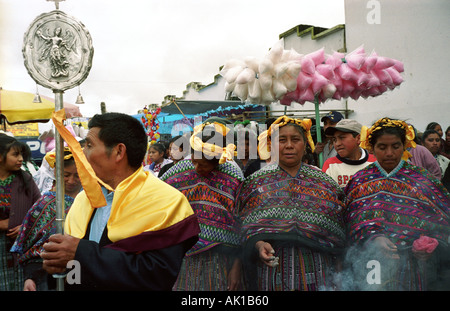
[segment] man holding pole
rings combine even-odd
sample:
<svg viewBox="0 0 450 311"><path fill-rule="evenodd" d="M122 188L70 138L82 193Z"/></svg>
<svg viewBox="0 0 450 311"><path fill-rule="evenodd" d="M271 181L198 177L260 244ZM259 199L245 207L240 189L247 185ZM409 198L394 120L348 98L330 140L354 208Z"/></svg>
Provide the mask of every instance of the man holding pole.
<svg viewBox="0 0 450 311"><path fill-rule="evenodd" d="M186 198L177 190L144 171L142 165L147 145L147 137L143 128L139 121L128 115L117 113L109 113L94 116L89 123L89 132L86 138L85 157L75 144L73 149L84 191L78 195L65 221L65 235L58 234L50 237L49 243L44 245L45 252L40 256L44 259L43 267L49 274L64 273L69 262L75 260L79 265L78 284L67 284L70 288L86 290L170 290L177 276L184 254L197 242L199 230L197 219ZM56 113L54 119L56 127L71 148L71 139L65 132L60 118Z"/></svg>

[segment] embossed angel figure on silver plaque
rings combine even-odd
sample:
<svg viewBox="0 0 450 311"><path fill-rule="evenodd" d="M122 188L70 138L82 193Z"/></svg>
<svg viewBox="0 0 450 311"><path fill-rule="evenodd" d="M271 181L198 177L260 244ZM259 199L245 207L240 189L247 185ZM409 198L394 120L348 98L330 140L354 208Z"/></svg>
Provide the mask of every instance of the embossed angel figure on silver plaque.
<svg viewBox="0 0 450 311"><path fill-rule="evenodd" d="M25 61L25 65L31 77L40 85L56 90L65 90L76 86L82 83L87 76L92 65L93 50L91 37L83 24L59 10L39 15L32 24L24 37L23 53Z"/></svg>
<svg viewBox="0 0 450 311"><path fill-rule="evenodd" d="M75 38L70 30L66 30L66 33L64 37L62 35L62 31L61 27L56 27L52 35L49 33L49 29L47 27L46 35L42 34L41 30L36 31L36 35L43 40L45 45L41 49L37 48L40 53L39 62L48 60L50 62L52 73L51 71L51 76L55 78L58 77L63 76L67 77L69 73L69 61L67 60L66 51L71 53Z"/></svg>

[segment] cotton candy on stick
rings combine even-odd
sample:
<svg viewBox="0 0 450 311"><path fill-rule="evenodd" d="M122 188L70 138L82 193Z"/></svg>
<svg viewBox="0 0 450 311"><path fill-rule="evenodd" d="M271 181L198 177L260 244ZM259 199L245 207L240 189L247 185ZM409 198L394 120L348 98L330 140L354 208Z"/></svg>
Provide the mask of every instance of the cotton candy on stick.
<svg viewBox="0 0 450 311"><path fill-rule="evenodd" d="M296 80L301 68L300 60L302 56L294 50L284 50L280 40L272 48L266 56L261 60L253 58L247 58L243 61L238 61L234 60L226 63L220 74L226 79L225 88L226 92L232 92L243 101L248 100L252 103L261 104L268 104L283 97L287 92L296 90Z"/></svg>

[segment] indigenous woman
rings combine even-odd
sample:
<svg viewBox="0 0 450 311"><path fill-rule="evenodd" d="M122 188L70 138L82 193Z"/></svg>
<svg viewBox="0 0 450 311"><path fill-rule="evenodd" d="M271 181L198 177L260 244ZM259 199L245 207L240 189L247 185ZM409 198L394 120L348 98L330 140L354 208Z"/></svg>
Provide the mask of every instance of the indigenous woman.
<svg viewBox="0 0 450 311"><path fill-rule="evenodd" d="M188 199L198 218L201 231L198 242L186 254L177 280L174 286L174 290L189 290L194 291L203 290L214 291L233 290L240 289L240 262L238 258L240 246L233 210L237 189L243 179L242 173L237 165L231 162L235 154L235 144L224 144L229 130L223 123L215 122L203 123L194 128L194 132L190 139L190 144L194 152L189 159L182 160L167 171L162 177L164 181L181 191ZM231 132L230 134L230 141L234 140Z"/></svg>
<svg viewBox="0 0 450 311"><path fill-rule="evenodd" d="M273 158L278 160L248 177L240 187L237 208L241 222L244 253L243 264L246 285L248 289L269 291L282 290L311 290L332 289L334 285L331 279L344 245L345 234L342 221L343 199L343 191L333 179L317 168L301 162L308 143L314 151L314 145L310 132L312 122L308 119L298 120L283 116L275 121L267 130L259 135L258 149L261 159Z"/></svg>
<svg viewBox="0 0 450 311"><path fill-rule="evenodd" d="M13 137L4 134L0 134L0 291L13 290L21 290L23 283L23 276L22 271L19 266L15 263L13 256L9 251L18 233L24 217L29 209L40 196L40 192L33 180L31 175L21 169L23 162L23 156L27 151L23 143L19 142Z"/></svg>
<svg viewBox="0 0 450 311"><path fill-rule="evenodd" d="M441 276L445 281L443 269L438 271L438 267L449 267L449 263L444 263L442 255L446 252L447 262L449 254L447 248L450 231L450 195L440 182L425 169L406 162L410 154L406 148L415 146L413 128L403 121L383 118L373 124L371 128L362 127L361 146L372 152L378 160L354 175L345 190L347 197L347 205L345 215L349 242L353 245L348 254L356 252L361 266L353 264L354 271L363 272L363 276L356 274L355 289L420 290L437 289L444 284L439 282ZM379 266L378 275L369 281L367 265L370 260L376 261ZM425 241L430 241L426 252L416 246Z"/></svg>
<svg viewBox="0 0 450 311"><path fill-rule="evenodd" d="M47 242L50 236L56 232L56 228L54 222L56 215L56 186L55 183L53 189L45 192L42 196L31 208L25 217L17 238L10 252L17 253L17 261L23 268L25 281L23 290L27 291L44 290L51 289L56 284L52 278L42 269L42 260L39 256L43 250L43 244ZM64 200L64 204L66 215L76 196L81 191L81 182L78 175L76 166L70 149L66 146L64 154L64 189L65 193ZM55 152L49 152L45 157L46 161L53 170L55 167Z"/></svg>

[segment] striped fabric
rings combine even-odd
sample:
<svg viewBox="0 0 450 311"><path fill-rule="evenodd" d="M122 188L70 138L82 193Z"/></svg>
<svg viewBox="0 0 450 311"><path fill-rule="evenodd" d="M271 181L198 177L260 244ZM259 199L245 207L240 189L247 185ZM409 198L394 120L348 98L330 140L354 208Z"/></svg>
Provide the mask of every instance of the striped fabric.
<svg viewBox="0 0 450 311"><path fill-rule="evenodd" d="M174 285L173 290L178 291L226 291L228 286L228 275L233 264L234 256L223 256L225 255L212 249L195 255L195 256L184 257L178 278Z"/></svg>
<svg viewBox="0 0 450 311"><path fill-rule="evenodd" d="M332 256L326 254L313 251L307 248L290 247L274 245L275 252L280 258L279 266L273 267L266 266L262 261L257 261L257 269L258 291L306 291L333 290L334 286L332 277L334 270L331 269L334 265Z"/></svg>

